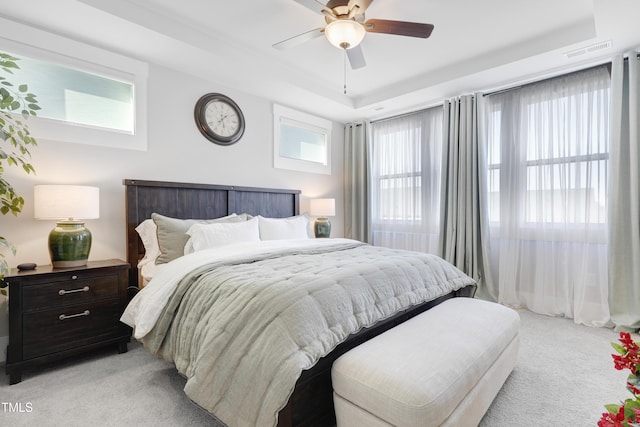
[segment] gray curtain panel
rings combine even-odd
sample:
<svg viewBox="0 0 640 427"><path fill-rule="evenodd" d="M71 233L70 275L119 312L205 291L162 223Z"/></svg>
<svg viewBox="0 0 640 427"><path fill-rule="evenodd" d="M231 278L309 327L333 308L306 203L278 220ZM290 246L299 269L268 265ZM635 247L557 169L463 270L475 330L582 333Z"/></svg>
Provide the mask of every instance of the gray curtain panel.
<svg viewBox="0 0 640 427"><path fill-rule="evenodd" d="M486 187L486 165L485 152L479 145L479 104L482 99L482 95L477 96L468 95L444 101L442 184L440 248L442 257L478 281L478 297L497 301L497 293L491 275L489 263L489 244L485 200L487 194Z"/></svg>
<svg viewBox="0 0 640 427"><path fill-rule="evenodd" d="M344 150L345 201L344 233L345 237L365 242L371 244L369 181L369 148L370 126L369 122L349 124L345 125Z"/></svg>
<svg viewBox="0 0 640 427"><path fill-rule="evenodd" d="M611 125L609 219L609 260L610 264L609 277L609 305L612 321L618 330L635 330L640 328L640 142L640 63L637 52L632 52L626 62L621 54L613 59L612 66Z"/></svg>

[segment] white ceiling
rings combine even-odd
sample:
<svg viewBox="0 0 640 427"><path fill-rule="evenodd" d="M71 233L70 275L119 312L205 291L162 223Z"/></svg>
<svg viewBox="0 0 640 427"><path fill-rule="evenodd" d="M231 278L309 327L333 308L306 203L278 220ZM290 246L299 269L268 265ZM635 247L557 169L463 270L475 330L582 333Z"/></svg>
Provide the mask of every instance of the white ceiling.
<svg viewBox="0 0 640 427"><path fill-rule="evenodd" d="M293 0L0 0L0 16L67 36L137 58L169 67L290 106L342 122L381 117L438 103L444 98L479 90L490 90L601 62L620 52L640 46L640 0L375 0L367 10L366 17L430 23L436 26L429 39L367 33L362 46L368 66L346 72L347 94L343 94L344 74L344 54L322 37L285 51L273 49L272 44L324 25L324 18ZM611 48L567 59L563 53L610 40Z"/></svg>

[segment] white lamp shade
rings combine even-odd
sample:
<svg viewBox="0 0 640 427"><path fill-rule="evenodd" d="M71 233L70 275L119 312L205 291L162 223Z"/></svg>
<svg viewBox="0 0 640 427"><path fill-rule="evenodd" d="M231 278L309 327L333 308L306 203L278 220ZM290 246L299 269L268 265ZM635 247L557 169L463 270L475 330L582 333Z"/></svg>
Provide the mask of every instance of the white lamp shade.
<svg viewBox="0 0 640 427"><path fill-rule="evenodd" d="M36 185L34 188L34 215L35 219L48 220L81 219L94 219L99 218L99 188L90 186L62 185Z"/></svg>
<svg viewBox="0 0 640 427"><path fill-rule="evenodd" d="M310 214L313 216L324 217L335 216L335 199L331 198L325 198L321 199L310 199Z"/></svg>
<svg viewBox="0 0 640 427"><path fill-rule="evenodd" d="M330 43L339 48L350 49L357 46L363 39L366 33L365 28L359 23L353 20L347 19L338 19L328 24L325 29L325 34Z"/></svg>

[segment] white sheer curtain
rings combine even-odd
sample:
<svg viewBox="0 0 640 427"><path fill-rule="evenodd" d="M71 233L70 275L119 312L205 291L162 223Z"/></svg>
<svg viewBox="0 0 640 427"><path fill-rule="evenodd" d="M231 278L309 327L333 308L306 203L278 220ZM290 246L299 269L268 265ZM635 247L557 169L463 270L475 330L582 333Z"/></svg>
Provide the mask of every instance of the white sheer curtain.
<svg viewBox="0 0 640 427"><path fill-rule="evenodd" d="M442 150L443 110L441 106L419 112L372 123L372 132L370 152L371 176L371 193L372 243L375 245L434 253L439 253L438 246Z"/></svg>
<svg viewBox="0 0 640 427"><path fill-rule="evenodd" d="M595 326L609 324L607 245L607 183L609 155L609 130L610 78L606 65L485 97L487 123L489 207L491 230L491 254L494 280L498 282L498 301L508 305L526 307L536 312L573 318L575 322Z"/></svg>

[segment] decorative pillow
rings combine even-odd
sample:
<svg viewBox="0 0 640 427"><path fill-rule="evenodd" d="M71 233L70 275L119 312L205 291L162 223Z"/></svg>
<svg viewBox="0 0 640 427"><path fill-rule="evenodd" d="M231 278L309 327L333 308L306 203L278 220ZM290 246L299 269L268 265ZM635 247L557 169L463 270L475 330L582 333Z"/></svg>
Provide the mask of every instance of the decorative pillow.
<svg viewBox="0 0 640 427"><path fill-rule="evenodd" d="M258 215L259 222L260 236L261 240L297 239L308 239L309 235L308 231L309 221L307 214L305 214L287 218L266 218Z"/></svg>
<svg viewBox="0 0 640 427"><path fill-rule="evenodd" d="M157 228L157 237L160 253L156 260L156 264L165 263L184 255L185 247L189 237L186 233L190 226L200 223L237 222L245 221L244 219L234 214L224 217L209 220L187 219L180 219L168 217L156 213L152 213L152 218Z"/></svg>
<svg viewBox="0 0 640 427"><path fill-rule="evenodd" d="M185 243L184 251L184 255L186 255L195 252L195 250L193 246L192 239L189 235L188 238L186 245ZM245 213L243 213L236 216L242 221L246 221L251 219L255 217ZM230 215L230 217L234 217L235 213Z"/></svg>
<svg viewBox="0 0 640 427"><path fill-rule="evenodd" d="M259 223L257 217L243 222L227 223L193 224L186 233L191 236L190 240L194 251L199 251L204 249L213 248L238 243L260 242Z"/></svg>
<svg viewBox="0 0 640 427"><path fill-rule="evenodd" d="M139 235L143 244L145 251L144 257L138 263L137 267L141 268L145 265L151 263L155 263L156 259L160 254L160 250L157 237L157 227L152 219L147 219L138 225L135 229Z"/></svg>

